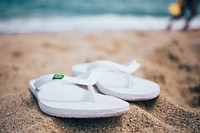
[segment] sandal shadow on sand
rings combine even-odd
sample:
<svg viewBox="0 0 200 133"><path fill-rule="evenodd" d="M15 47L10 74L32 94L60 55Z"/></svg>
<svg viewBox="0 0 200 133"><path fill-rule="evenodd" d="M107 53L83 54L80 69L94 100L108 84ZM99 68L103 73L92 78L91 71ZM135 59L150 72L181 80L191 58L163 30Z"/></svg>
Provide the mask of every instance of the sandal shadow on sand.
<svg viewBox="0 0 200 133"><path fill-rule="evenodd" d="M141 65L135 61L137 60L134 60L128 63L123 65L113 62L105 60L101 60L99 61L95 61L90 63L86 63L75 65L72 68L74 75L78 75L83 73L87 73L87 71L92 70L96 70L94 71L98 73L99 78L97 83L96 84L98 90L104 94L114 96L122 99L125 100L131 101L148 100L158 97L159 93L160 93L160 89L159 85L151 81L131 75L131 73L135 72L140 66Z"/></svg>
<svg viewBox="0 0 200 133"><path fill-rule="evenodd" d="M123 100L110 96L99 94L94 91L93 85L97 82L98 78L94 71L90 71L76 77L70 77L65 75L59 74L51 74L40 77L37 79L30 80L29 85L30 90L36 98L38 102L40 109L47 114L54 116L60 117L71 118L91 118L106 117L117 116L128 112L129 108L129 104ZM83 85L87 86L88 90L84 89L77 85Z"/></svg>

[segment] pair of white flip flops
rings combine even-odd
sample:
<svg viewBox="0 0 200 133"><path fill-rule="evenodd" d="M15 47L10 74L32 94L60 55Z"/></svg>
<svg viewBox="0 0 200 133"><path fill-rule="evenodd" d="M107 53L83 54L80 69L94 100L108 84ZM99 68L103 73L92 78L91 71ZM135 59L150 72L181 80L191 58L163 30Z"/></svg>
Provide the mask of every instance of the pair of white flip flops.
<svg viewBox="0 0 200 133"><path fill-rule="evenodd" d="M71 77L60 74L52 74L46 75L34 80L30 80L29 85L30 90L37 99L40 109L47 114L54 116L60 117L73 118L87 118L108 117L120 115L129 112L129 103L123 100L131 101L146 100L152 99L158 96L160 92L159 85L151 81L136 77L130 74L135 71L141 66L134 60L126 64L122 65L109 61L101 60L103 61L98 61L76 65L72 67L73 74L79 76ZM96 85L98 90L104 94L96 93L92 85ZM83 85L87 86L88 90L84 89L79 85Z"/></svg>

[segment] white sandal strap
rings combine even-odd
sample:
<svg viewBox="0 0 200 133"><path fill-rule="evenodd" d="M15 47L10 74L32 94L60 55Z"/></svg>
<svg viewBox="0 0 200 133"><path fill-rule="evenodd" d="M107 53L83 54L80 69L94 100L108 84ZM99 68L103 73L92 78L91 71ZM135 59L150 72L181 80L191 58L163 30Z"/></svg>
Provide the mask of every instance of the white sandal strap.
<svg viewBox="0 0 200 133"><path fill-rule="evenodd" d="M88 85L86 86L90 85L94 85L97 81L98 80L97 75L93 72L95 71L89 71L89 72L73 78L74 77L65 76L67 75L57 74L51 74L43 76L39 78L35 81L34 86L35 86L37 90L41 90L41 86L50 82L56 81L57 82L63 82L71 84Z"/></svg>
<svg viewBox="0 0 200 133"><path fill-rule="evenodd" d="M101 61L96 61L92 63L91 64L88 68L88 70L96 69L97 68L107 68L116 69L123 72L127 74L127 86L130 88L132 86L131 73L132 73L139 69L140 65L136 60L133 60L126 64L122 65L114 62L103 60Z"/></svg>
<svg viewBox="0 0 200 133"><path fill-rule="evenodd" d="M126 64L122 65L114 62L103 60L101 61L96 61L92 63L91 64L88 69L89 70L99 68L103 68L103 67L107 68L111 68L119 70L126 73L130 74L139 69L140 65L136 60L132 60L132 61Z"/></svg>

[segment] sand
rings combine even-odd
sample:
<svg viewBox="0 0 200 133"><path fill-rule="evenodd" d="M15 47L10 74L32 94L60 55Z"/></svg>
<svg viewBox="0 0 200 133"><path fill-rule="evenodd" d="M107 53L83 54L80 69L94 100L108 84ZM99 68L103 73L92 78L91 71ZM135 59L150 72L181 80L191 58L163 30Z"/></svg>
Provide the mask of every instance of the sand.
<svg viewBox="0 0 200 133"><path fill-rule="evenodd" d="M162 31L154 32L118 32L114 33L110 32L102 33L78 33L56 34L24 34L0 35L0 127L0 132L71 132L84 133L107 132L112 133L145 132L200 132L200 49L200 31L174 32L166 32ZM108 118L92 119L74 119L60 118L49 116L40 111L36 100L28 89L28 81L43 75L51 73L63 73L67 75L72 75L71 66L75 64L92 61L100 59L107 59L121 63L125 63L135 58L142 64L142 68L133 74L156 82L161 86L161 93L159 97L150 101L130 102L130 112L121 116Z"/></svg>

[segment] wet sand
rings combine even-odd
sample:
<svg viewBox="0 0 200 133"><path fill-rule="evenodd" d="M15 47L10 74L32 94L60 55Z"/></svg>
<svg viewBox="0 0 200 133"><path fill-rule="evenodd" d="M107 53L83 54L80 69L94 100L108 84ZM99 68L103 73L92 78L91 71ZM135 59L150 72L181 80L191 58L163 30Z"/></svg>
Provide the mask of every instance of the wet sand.
<svg viewBox="0 0 200 133"><path fill-rule="evenodd" d="M84 33L52 34L24 34L0 35L0 120L0 132L73 132L82 133L107 132L111 133L146 132L200 132L200 60L200 31L175 32L166 32L162 31L156 32L131 32ZM94 119L74 119L60 118L49 116L40 111L36 100L28 90L28 81L43 75L51 73L63 73L67 75L72 75L71 66L75 64L102 59L111 60L120 63L125 63L134 58L138 60L143 67L133 74L156 82L161 86L161 93L159 97L150 101L130 102L130 112L121 116L117 117Z"/></svg>

